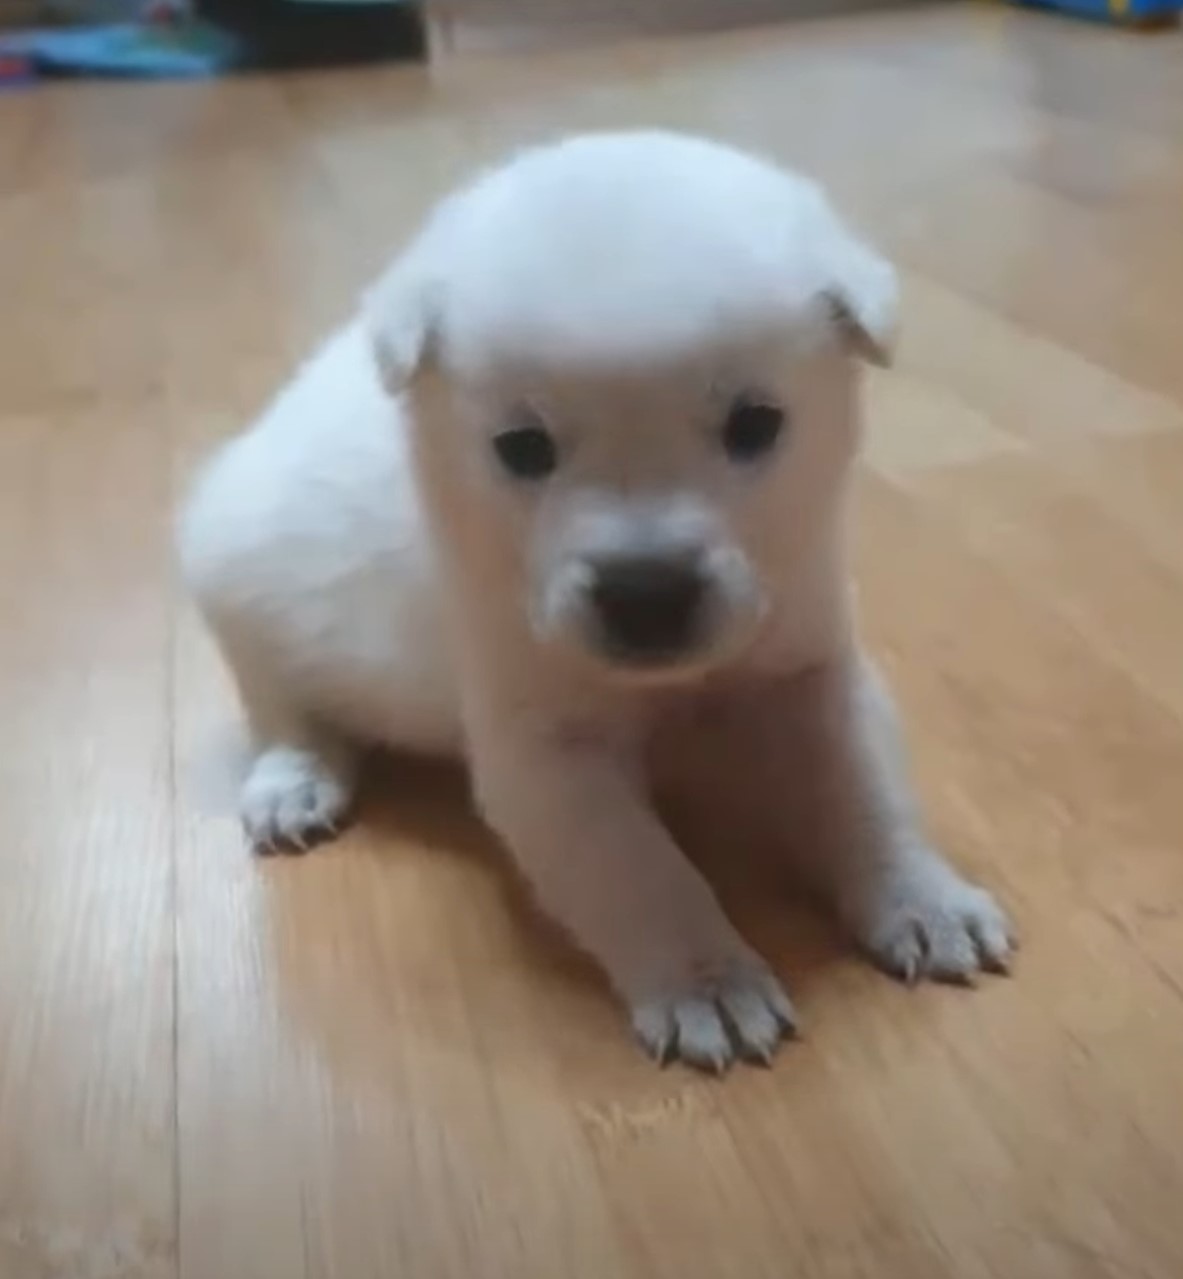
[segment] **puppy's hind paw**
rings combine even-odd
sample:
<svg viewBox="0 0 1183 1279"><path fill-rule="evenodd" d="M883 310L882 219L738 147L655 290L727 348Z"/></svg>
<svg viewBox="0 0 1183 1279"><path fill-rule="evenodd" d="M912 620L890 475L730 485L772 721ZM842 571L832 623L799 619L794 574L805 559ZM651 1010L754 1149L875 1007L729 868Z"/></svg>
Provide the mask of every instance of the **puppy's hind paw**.
<svg viewBox="0 0 1183 1279"><path fill-rule="evenodd" d="M335 834L346 815L353 796L352 780L345 768L335 768L325 759L309 750L284 746L268 749L255 760L243 786L241 794L241 813L244 827L253 847L259 852L304 851Z"/></svg>
<svg viewBox="0 0 1183 1279"><path fill-rule="evenodd" d="M635 1003L632 1010L633 1027L644 1048L662 1065L675 1060L718 1074L724 1073L737 1057L760 1064L769 1065L782 1039L796 1033L795 1010L776 978L762 965L746 964L721 974L688 982L684 990Z"/></svg>

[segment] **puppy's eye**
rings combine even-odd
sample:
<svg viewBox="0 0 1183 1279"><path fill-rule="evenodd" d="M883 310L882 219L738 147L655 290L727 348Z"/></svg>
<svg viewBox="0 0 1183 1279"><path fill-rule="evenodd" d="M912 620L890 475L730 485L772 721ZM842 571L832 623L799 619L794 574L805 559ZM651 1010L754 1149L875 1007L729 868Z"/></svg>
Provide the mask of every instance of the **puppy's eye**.
<svg viewBox="0 0 1183 1279"><path fill-rule="evenodd" d="M529 481L538 481L550 475L558 466L558 450L554 438L540 421L531 418L499 433L493 439L494 452L505 471L514 478Z"/></svg>
<svg viewBox="0 0 1183 1279"><path fill-rule="evenodd" d="M725 451L731 460L742 463L758 460L774 447L785 426L786 416L782 409L771 403L742 399L732 405L722 430L722 440Z"/></svg>

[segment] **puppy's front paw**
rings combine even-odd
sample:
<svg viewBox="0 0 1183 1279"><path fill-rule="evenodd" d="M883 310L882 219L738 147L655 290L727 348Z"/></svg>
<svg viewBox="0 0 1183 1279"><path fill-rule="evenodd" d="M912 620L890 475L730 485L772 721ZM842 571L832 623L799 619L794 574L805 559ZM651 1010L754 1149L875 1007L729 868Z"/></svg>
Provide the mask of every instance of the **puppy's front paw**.
<svg viewBox="0 0 1183 1279"><path fill-rule="evenodd" d="M862 912L855 925L859 940L881 967L910 984L924 978L971 984L980 971L1007 973L1017 940L1007 915L989 893L963 880L944 863L932 862L894 875Z"/></svg>
<svg viewBox="0 0 1183 1279"><path fill-rule="evenodd" d="M633 1026L643 1046L662 1065L674 1059L721 1075L737 1057L769 1064L782 1038L796 1032L796 1014L778 980L755 958L733 962L714 971L696 973L667 993L635 1002L632 1008Z"/></svg>
<svg viewBox="0 0 1183 1279"><path fill-rule="evenodd" d="M348 776L311 751L289 747L274 747L261 754L253 764L241 791L241 809L243 824L254 849L263 852L273 852L280 848L306 850L313 844L335 833L351 802L352 790Z"/></svg>

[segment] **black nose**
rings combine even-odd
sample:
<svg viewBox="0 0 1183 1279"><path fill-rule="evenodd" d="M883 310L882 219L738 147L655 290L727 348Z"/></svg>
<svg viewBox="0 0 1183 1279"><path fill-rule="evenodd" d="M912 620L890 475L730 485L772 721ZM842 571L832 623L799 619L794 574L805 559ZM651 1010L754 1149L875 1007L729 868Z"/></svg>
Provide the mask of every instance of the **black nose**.
<svg viewBox="0 0 1183 1279"><path fill-rule="evenodd" d="M651 661L672 656L692 646L700 620L707 584L695 559L652 557L618 557L597 564L591 596L608 647L624 659Z"/></svg>

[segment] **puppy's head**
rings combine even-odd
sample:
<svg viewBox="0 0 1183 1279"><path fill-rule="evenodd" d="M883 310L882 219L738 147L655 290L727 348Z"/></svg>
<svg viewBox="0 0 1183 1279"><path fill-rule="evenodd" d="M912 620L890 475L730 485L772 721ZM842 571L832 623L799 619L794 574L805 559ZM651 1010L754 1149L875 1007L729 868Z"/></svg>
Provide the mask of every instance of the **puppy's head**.
<svg viewBox="0 0 1183 1279"><path fill-rule="evenodd" d="M844 477L857 445L856 355L885 361L896 316L895 273L840 224L817 187L756 160L715 144L662 133L587 136L525 154L447 201L372 293L367 311L380 371L390 393L411 395L417 459L435 530L468 595L528 625L536 641L578 653L615 676L669 681L700 673L742 649L791 590L837 519Z"/></svg>

